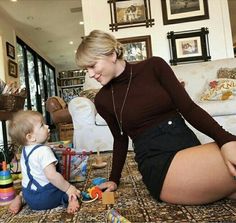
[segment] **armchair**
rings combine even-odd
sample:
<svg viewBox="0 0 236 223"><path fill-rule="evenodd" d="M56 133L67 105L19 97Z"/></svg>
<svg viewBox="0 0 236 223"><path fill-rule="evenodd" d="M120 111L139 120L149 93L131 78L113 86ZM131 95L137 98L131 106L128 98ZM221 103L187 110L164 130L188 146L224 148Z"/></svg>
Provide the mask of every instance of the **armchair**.
<svg viewBox="0 0 236 223"><path fill-rule="evenodd" d="M47 99L46 104L46 109L50 114L50 116L53 122L54 123L59 134L59 140L71 140L73 136L73 129L72 118L68 110L67 104L66 104L62 98L55 96Z"/></svg>

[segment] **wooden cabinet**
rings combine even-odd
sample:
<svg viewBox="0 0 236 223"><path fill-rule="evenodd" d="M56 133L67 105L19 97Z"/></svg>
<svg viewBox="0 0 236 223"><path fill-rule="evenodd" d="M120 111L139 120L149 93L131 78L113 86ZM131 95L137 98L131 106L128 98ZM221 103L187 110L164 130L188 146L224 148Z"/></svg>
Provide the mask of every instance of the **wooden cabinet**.
<svg viewBox="0 0 236 223"><path fill-rule="evenodd" d="M86 71L84 70L71 70L69 71L65 71L59 72L59 75L57 81L58 81L59 91L60 97L62 97L67 103L73 98L78 96L81 90L82 92L83 88L83 83L84 85Z"/></svg>

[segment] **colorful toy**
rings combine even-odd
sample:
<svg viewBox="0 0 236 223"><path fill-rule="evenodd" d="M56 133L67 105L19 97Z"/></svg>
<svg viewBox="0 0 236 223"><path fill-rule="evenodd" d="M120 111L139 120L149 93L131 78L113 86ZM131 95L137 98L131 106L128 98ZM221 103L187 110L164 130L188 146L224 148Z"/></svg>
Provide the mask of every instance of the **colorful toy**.
<svg viewBox="0 0 236 223"><path fill-rule="evenodd" d="M124 217L119 214L115 209L112 209L108 211L108 213L107 218L108 222L113 223L132 223Z"/></svg>
<svg viewBox="0 0 236 223"><path fill-rule="evenodd" d="M92 181L92 183L94 186L99 185L102 183L106 182L107 181L106 178L98 177L96 179L95 177Z"/></svg>
<svg viewBox="0 0 236 223"><path fill-rule="evenodd" d="M94 201L98 199L102 199L102 190L96 185L98 185L107 181L106 178L98 177L99 178L94 178L92 181L91 188L90 186L87 190L87 192L82 191L81 193L82 197L81 201L85 203L89 203Z"/></svg>
<svg viewBox="0 0 236 223"><path fill-rule="evenodd" d="M88 158L90 153L88 153L85 151L81 153L80 153L69 147L65 147L62 145L57 146L59 147L53 147L53 149L56 155L59 160L60 165L62 174L65 179L71 182L76 182L85 181L87 172L87 164Z"/></svg>
<svg viewBox="0 0 236 223"><path fill-rule="evenodd" d="M102 193L101 189L96 186L94 186L90 188L86 191L88 191L87 193L83 191L81 193L82 197L81 201L85 203L89 203L102 198Z"/></svg>
<svg viewBox="0 0 236 223"><path fill-rule="evenodd" d="M10 170L7 170L7 165L6 161L3 161L2 164L2 171L0 171L0 205L8 205L15 197L15 191L13 187L13 181L11 175Z"/></svg>

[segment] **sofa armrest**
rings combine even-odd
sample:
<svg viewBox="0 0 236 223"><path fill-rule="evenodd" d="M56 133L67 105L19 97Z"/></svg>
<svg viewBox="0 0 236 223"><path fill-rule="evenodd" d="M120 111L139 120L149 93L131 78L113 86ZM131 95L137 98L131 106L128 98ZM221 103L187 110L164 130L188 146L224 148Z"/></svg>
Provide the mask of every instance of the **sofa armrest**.
<svg viewBox="0 0 236 223"><path fill-rule="evenodd" d="M74 129L77 129L83 126L91 125L95 125L95 117L97 113L94 103L91 100L84 97L74 97L68 104L68 109L72 117L73 125L74 125Z"/></svg>

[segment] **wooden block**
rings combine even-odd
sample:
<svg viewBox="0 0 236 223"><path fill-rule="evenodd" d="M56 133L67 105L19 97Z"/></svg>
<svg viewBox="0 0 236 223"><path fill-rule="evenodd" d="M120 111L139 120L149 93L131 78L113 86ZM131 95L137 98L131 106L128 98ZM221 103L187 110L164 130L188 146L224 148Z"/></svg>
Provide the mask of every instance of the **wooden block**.
<svg viewBox="0 0 236 223"><path fill-rule="evenodd" d="M114 196L114 192L103 192L102 195L102 203L106 205L110 204L114 204L115 202Z"/></svg>

